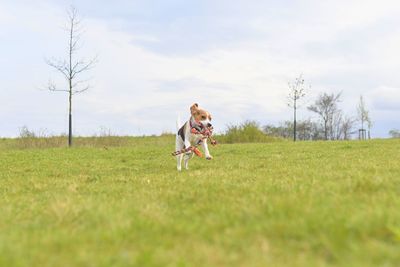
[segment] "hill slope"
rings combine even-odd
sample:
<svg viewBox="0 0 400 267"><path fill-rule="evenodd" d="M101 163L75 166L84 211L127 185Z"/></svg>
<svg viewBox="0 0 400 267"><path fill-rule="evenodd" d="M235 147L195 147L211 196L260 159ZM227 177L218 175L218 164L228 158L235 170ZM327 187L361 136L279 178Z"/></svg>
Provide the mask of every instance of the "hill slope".
<svg viewBox="0 0 400 267"><path fill-rule="evenodd" d="M97 148L93 147L33 149L0 149L0 266L384 266L397 266L400 261L400 140L377 140L365 142L321 142L221 145L210 149L214 157L213 161L196 158L191 161L191 170L178 173L175 169L175 161L170 155L173 149L173 140L152 138L139 140L121 147Z"/></svg>

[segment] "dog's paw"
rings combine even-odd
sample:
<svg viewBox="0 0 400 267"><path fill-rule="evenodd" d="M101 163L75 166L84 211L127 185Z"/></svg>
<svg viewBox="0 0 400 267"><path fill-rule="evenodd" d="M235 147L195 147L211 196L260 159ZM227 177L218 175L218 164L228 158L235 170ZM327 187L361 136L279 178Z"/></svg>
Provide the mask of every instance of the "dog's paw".
<svg viewBox="0 0 400 267"><path fill-rule="evenodd" d="M212 160L214 158L210 155L205 158L208 160Z"/></svg>

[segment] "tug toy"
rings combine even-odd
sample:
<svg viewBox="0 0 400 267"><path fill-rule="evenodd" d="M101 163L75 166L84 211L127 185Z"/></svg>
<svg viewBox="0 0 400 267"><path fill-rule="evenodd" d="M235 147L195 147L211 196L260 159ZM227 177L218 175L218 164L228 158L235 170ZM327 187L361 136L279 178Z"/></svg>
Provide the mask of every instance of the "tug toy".
<svg viewBox="0 0 400 267"><path fill-rule="evenodd" d="M192 152L198 156L201 157L203 156L201 152L197 147L203 143L203 142L207 142L208 138L210 141L211 145L215 146L218 142L216 140L212 138L212 135L213 127L206 127L203 129L198 128L200 127L192 127L191 129L191 133L194 134L198 135L202 135L202 138L198 141L196 145L181 149L181 150L173 152L171 156L176 156L181 154L186 153Z"/></svg>

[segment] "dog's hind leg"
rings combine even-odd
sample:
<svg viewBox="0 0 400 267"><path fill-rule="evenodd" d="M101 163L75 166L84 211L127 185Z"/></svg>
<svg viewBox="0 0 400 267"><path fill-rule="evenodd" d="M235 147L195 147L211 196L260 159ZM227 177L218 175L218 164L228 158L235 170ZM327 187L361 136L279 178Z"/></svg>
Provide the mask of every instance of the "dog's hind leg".
<svg viewBox="0 0 400 267"><path fill-rule="evenodd" d="M183 149L184 148L184 144L180 137L177 134L176 139L176 151L179 151ZM176 156L177 162L177 170L180 171L181 171L182 167L182 161L184 154L180 154Z"/></svg>
<svg viewBox="0 0 400 267"><path fill-rule="evenodd" d="M188 153L190 154L185 154L184 157L184 166L187 171L189 168L189 160L193 157L194 153Z"/></svg>

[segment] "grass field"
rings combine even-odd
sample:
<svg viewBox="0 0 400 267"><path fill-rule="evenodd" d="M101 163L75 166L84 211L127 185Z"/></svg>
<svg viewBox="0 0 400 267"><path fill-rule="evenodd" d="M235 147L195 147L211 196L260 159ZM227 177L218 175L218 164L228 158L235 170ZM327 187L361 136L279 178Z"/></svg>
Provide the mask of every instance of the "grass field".
<svg viewBox="0 0 400 267"><path fill-rule="evenodd" d="M160 138L131 138L120 146L79 146L71 149L63 148L22 149L14 145L15 140L0 140L0 266L241 266L400 266L400 140L385 140L338 142L281 142L258 144L226 144L210 148L214 161L196 158L191 161L191 170L178 173L175 168L175 160L170 155L174 148L174 137L167 136Z"/></svg>

